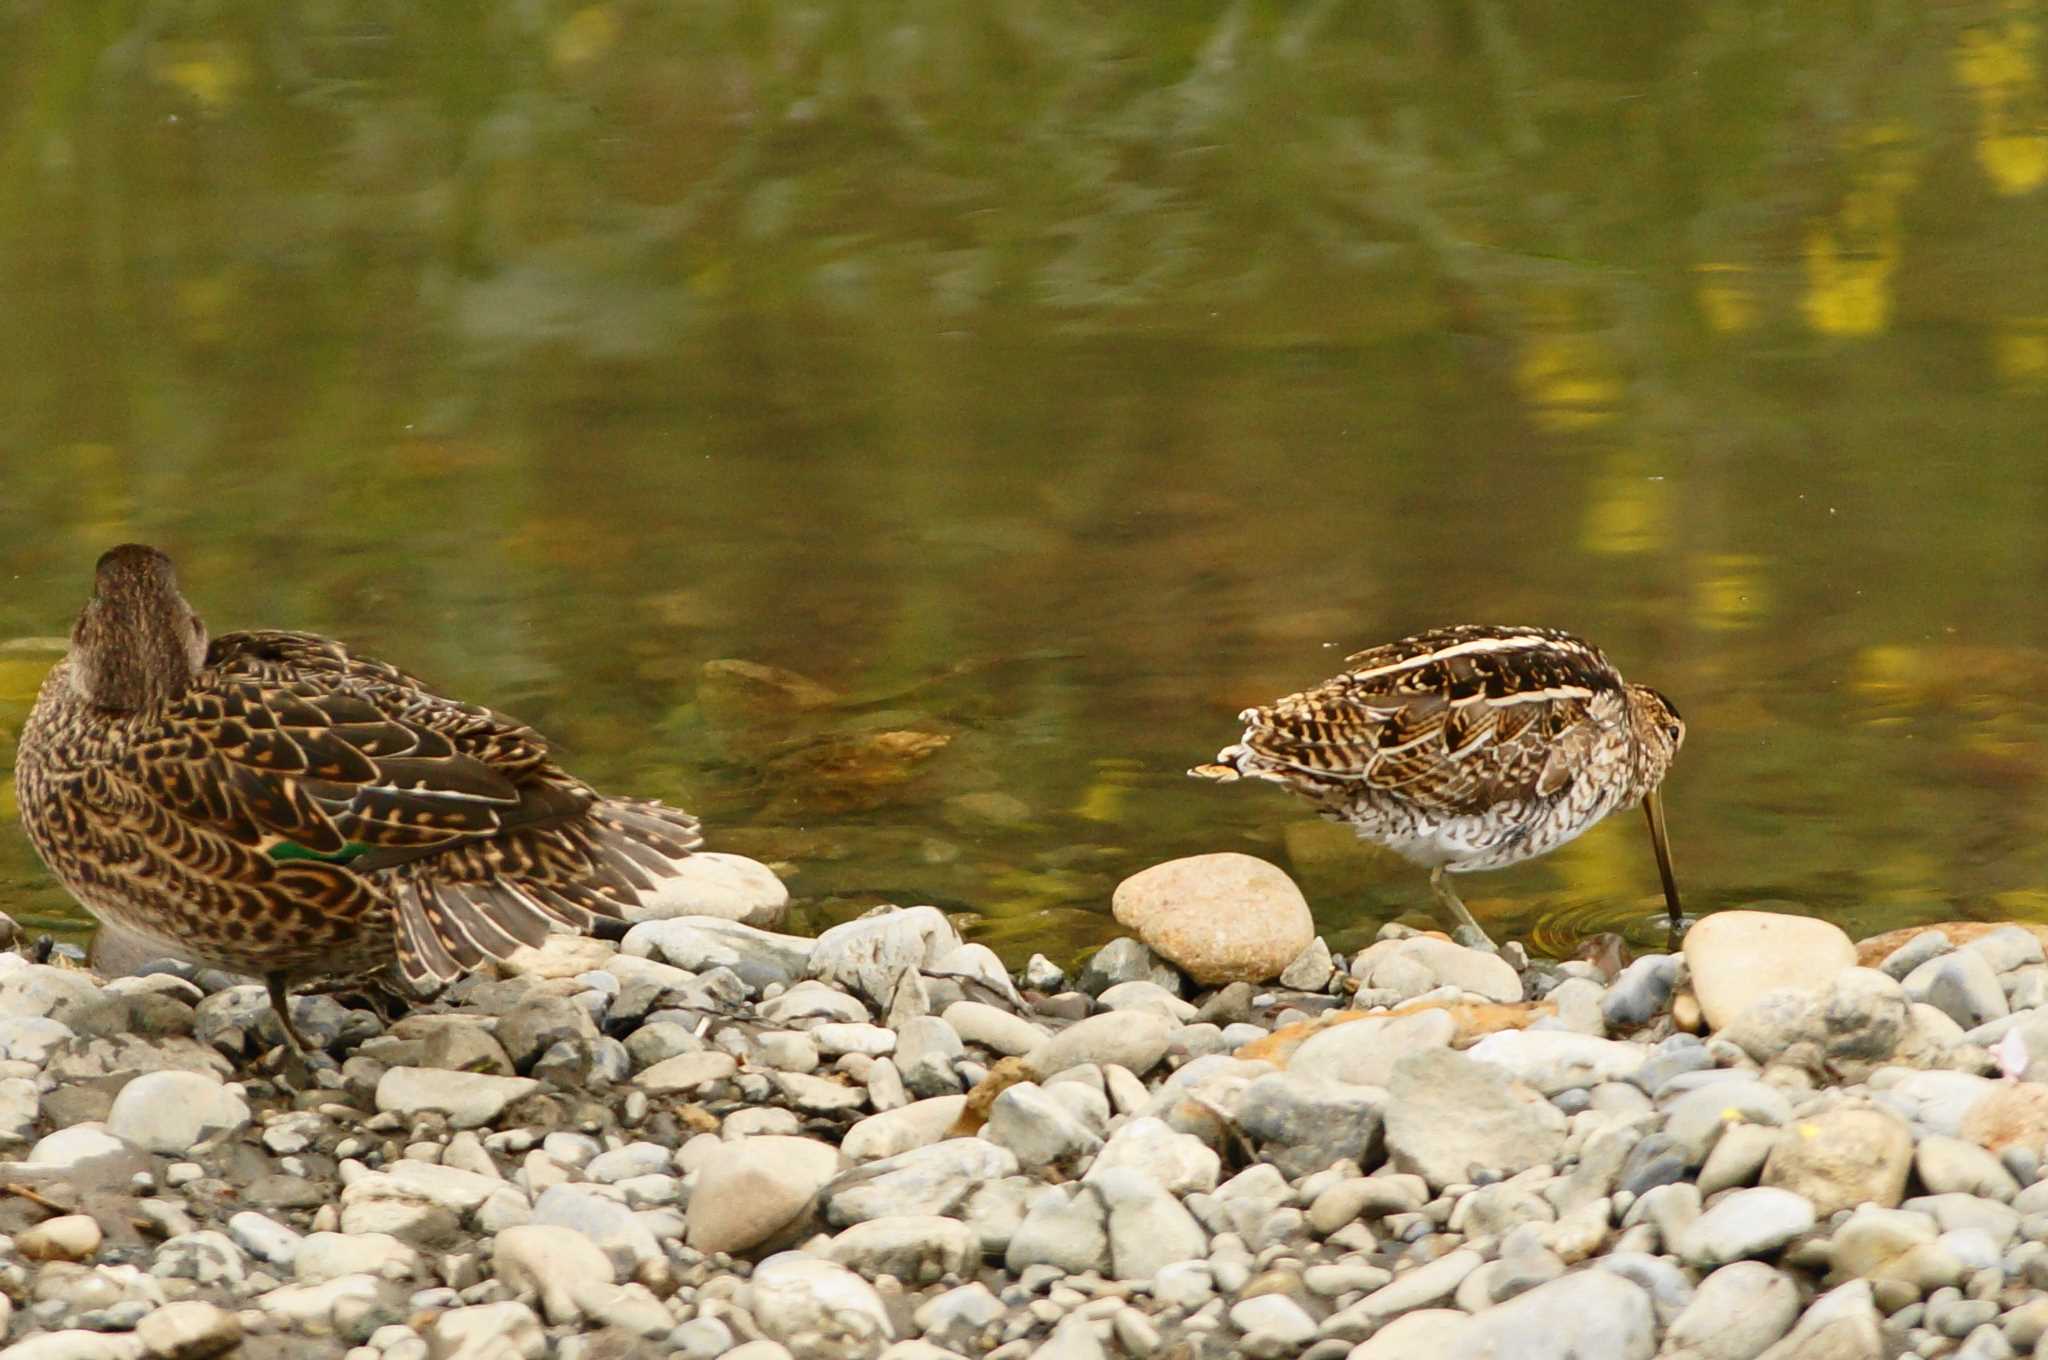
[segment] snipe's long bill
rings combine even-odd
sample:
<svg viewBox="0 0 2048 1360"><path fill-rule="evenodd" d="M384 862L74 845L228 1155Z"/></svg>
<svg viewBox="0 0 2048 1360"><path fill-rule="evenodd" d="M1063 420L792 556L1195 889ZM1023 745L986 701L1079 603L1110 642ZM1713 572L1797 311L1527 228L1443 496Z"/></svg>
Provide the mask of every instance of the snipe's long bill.
<svg viewBox="0 0 2048 1360"><path fill-rule="evenodd" d="M1358 835L1430 870L1433 893L1466 934L1486 936L1447 881L1447 875L1507 866L1542 855L1586 831L1619 806L1643 804L1674 934L1682 926L1682 912L1668 845L1660 788L1687 731L1673 704L1655 689L1626 682L1597 647L1568 633L1540 628L1461 625L1426 632L1354 654L1343 672L1315 687L1242 712L1243 737L1188 773L1217 781L1251 778L1277 783L1307 798L1322 816L1351 825Z"/></svg>
<svg viewBox="0 0 2048 1360"><path fill-rule="evenodd" d="M69 653L47 676L19 741L16 780L23 825L50 870L93 915L167 954L265 978L291 1047L301 1044L287 1006L288 987L406 984L416 992L450 981L557 929L586 930L656 892L701 842L696 818L656 802L607 797L558 767L540 733L507 716L442 696L411 675L308 632L252 631L212 637L180 592L169 557L132 543L111 549L98 562L94 594L75 623Z"/></svg>

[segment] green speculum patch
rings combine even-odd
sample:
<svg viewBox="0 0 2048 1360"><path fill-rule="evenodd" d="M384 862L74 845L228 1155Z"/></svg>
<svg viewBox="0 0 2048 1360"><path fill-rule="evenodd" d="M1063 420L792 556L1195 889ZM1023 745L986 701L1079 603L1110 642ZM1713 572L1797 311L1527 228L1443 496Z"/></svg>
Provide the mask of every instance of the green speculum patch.
<svg viewBox="0 0 2048 1360"><path fill-rule="evenodd" d="M306 860L337 864L346 864L366 853L369 847L364 843L349 842L341 851L330 853L318 853L294 842L282 841L268 848L267 853L272 860L280 862Z"/></svg>

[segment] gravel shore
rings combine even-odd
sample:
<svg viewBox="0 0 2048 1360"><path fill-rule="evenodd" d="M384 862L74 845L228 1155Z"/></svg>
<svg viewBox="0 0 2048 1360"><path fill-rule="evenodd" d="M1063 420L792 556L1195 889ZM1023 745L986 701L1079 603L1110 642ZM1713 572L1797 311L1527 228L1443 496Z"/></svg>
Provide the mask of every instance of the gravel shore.
<svg viewBox="0 0 2048 1360"><path fill-rule="evenodd" d="M197 1360L218 1355L404 1360L858 1357L1540 1358L1598 1360L2048 1355L2048 1084L2048 972L2030 928L1918 933L1873 959L1824 922L1759 912L1724 912L1696 925L1683 954L1640 956L1611 978L1594 965L1477 951L1394 926L1352 958L1308 942L1284 877L1274 903L1244 905L1231 929L1285 942L1279 979L1197 986L1160 952L1187 958L1170 918L1101 950L1075 978L1039 957L1016 977L932 907L886 908L810 940L703 915L638 923L620 943L561 936L393 1024L319 997L293 1013L327 1048L308 1091L288 1091L263 1057L280 1038L260 988L177 964L118 979L0 954L0 1306L9 1360ZM1269 969L1237 938L1229 966Z"/></svg>

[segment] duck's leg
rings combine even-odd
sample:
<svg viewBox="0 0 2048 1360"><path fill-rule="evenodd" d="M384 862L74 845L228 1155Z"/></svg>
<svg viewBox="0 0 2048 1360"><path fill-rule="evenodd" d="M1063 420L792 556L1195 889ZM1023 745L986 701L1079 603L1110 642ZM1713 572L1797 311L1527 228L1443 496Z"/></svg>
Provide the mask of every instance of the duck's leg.
<svg viewBox="0 0 2048 1360"><path fill-rule="evenodd" d="M1497 948L1449 884L1445 867L1440 865L1432 870L1430 880L1432 889L1439 903L1447 910L1458 924L1452 935L1463 945L1492 952Z"/></svg>
<svg viewBox="0 0 2048 1360"><path fill-rule="evenodd" d="M264 977L272 1006L280 1022L285 1041L280 1052L280 1069L290 1088L307 1091L313 1084L310 1067L307 1061L308 1047L292 1022L285 975L271 972Z"/></svg>
<svg viewBox="0 0 2048 1360"><path fill-rule="evenodd" d="M303 1062L310 1049L292 1021L285 974L271 973L266 975L266 982L272 1006L279 1019L286 1041L285 1046L289 1053Z"/></svg>

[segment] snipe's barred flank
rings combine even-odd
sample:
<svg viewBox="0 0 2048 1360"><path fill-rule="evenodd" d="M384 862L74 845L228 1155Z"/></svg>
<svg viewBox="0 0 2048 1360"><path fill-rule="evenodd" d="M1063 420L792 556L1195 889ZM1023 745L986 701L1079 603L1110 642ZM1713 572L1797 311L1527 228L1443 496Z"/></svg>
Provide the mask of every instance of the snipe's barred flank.
<svg viewBox="0 0 2048 1360"><path fill-rule="evenodd" d="M23 825L53 874L96 916L175 956L264 977L292 1045L300 1044L286 1005L288 987L380 982L393 971L415 991L435 986L560 928L583 930L641 900L702 843L696 818L656 802L608 798L556 766L541 735L503 714L439 696L414 677L311 633L264 631L208 636L161 551L131 543L109 550L98 562L95 592L72 629L70 652L47 676L18 744L16 782Z"/></svg>
<svg viewBox="0 0 2048 1360"><path fill-rule="evenodd" d="M1427 632L1350 656L1345 671L1318 686L1242 713L1243 737L1189 774L1222 781L1248 777L1276 782L1310 799L1324 817L1349 823L1359 835L1429 869L1435 895L1463 926L1484 935L1444 875L1501 867L1540 855L1580 835L1619 806L1641 802L1648 819L1672 926L1678 929L1682 916L1665 833L1660 786L1686 735L1685 725L1668 699L1646 686L1626 683L1600 650L1575 636L1549 629L1461 625Z"/></svg>

